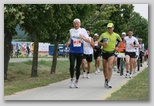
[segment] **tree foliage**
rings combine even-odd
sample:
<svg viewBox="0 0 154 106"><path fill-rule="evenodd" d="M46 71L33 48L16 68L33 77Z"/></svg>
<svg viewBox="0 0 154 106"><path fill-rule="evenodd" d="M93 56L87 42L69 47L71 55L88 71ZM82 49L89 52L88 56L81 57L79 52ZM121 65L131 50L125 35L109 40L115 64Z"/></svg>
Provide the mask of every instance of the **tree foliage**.
<svg viewBox="0 0 154 106"><path fill-rule="evenodd" d="M58 47L58 43L64 43L68 40L69 36L68 32L71 27L73 27L73 26L72 22L74 18L79 18L81 21L82 27L87 28L85 29L90 29L91 33L91 34L98 33L99 35L106 31L106 27L107 23L112 22L114 23L115 28L115 32L119 33L120 34L123 32L128 32L126 31L130 28L134 30L134 35L136 36L137 35L143 39L147 48L148 44L148 22L145 18L141 17L139 13L134 12L134 8L132 4L5 4L4 7L4 39L5 37L4 44L4 51L5 57L4 61L5 67L4 73L5 71L5 76L7 76L7 67L8 67L10 47L13 35L17 35L17 33L15 29L17 25L19 25L21 29L25 31L29 36L31 38L34 40L34 52L32 68L32 72L31 76L37 76L37 69L38 47L38 43L39 41L43 42L47 42L54 43L55 45L54 55L53 62L51 68L51 72L55 73L56 67L57 58L56 56Z"/></svg>

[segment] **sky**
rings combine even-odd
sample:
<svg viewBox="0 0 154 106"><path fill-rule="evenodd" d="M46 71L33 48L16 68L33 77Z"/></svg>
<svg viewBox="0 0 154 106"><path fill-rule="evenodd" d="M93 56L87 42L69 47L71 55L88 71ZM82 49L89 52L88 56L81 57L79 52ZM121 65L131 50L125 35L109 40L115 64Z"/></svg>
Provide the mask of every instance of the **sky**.
<svg viewBox="0 0 154 106"><path fill-rule="evenodd" d="M141 17L142 16L148 20L148 4L133 4L134 6L134 11L140 13Z"/></svg>

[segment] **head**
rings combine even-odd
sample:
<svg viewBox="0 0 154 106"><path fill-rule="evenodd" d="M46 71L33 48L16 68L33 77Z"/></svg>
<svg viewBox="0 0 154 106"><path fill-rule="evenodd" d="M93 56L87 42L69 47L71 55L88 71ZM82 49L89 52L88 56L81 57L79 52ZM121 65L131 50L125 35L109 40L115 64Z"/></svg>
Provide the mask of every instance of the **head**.
<svg viewBox="0 0 154 106"><path fill-rule="evenodd" d="M80 19L77 18L73 20L73 24L75 29L76 29L80 28L81 24L81 23Z"/></svg>
<svg viewBox="0 0 154 106"><path fill-rule="evenodd" d="M126 33L124 32L122 32L121 37L123 40L126 36Z"/></svg>
<svg viewBox="0 0 154 106"><path fill-rule="evenodd" d="M139 38L138 40L141 45L142 42L142 38Z"/></svg>
<svg viewBox="0 0 154 106"><path fill-rule="evenodd" d="M94 39L97 40L98 40L99 36L96 32L94 35Z"/></svg>
<svg viewBox="0 0 154 106"><path fill-rule="evenodd" d="M107 31L110 33L112 33L114 29L114 24L112 23L108 23L107 26Z"/></svg>
<svg viewBox="0 0 154 106"><path fill-rule="evenodd" d="M128 32L128 36L131 37L133 36L133 30L129 29Z"/></svg>
<svg viewBox="0 0 154 106"><path fill-rule="evenodd" d="M86 30L89 36L90 36L90 31L88 29Z"/></svg>

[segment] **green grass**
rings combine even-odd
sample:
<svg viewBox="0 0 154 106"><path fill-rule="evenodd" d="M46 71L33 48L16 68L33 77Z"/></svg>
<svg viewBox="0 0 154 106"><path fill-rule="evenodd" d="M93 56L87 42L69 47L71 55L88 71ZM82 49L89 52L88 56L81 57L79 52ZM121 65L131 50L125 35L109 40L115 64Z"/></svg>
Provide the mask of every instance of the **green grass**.
<svg viewBox="0 0 154 106"><path fill-rule="evenodd" d="M148 85L148 68L147 68L142 71L144 72L139 73L137 76L132 79L125 85L119 90L111 95L112 96L106 99L107 100L148 100L149 98L149 96L148 93L149 95L148 88L149 90Z"/></svg>
<svg viewBox="0 0 154 106"><path fill-rule="evenodd" d="M49 84L54 83L70 78L69 67L69 60L62 60L57 61L56 73L54 74L50 74L50 71L52 62L50 61L46 61L42 60L38 62L38 77L35 77L33 78L30 76L31 74L32 61L30 60L26 62L9 63L8 72L8 80L4 82L4 95L8 95L21 91L33 88L38 87L49 85ZM95 70L93 66L94 66L94 62L92 62L92 67L91 72L94 72Z"/></svg>

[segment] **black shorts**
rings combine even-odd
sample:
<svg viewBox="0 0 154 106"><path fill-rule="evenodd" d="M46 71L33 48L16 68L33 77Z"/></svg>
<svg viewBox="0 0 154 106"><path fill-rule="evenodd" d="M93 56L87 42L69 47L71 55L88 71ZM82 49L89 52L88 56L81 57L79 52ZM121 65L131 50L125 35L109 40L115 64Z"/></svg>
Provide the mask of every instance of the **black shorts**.
<svg viewBox="0 0 154 106"><path fill-rule="evenodd" d="M109 52L103 51L102 54L103 59L108 60L109 57L114 56L115 56L115 52L113 51L114 52Z"/></svg>
<svg viewBox="0 0 154 106"><path fill-rule="evenodd" d="M94 53L94 57L95 61L98 57L101 57L101 53L95 52Z"/></svg>
<svg viewBox="0 0 154 106"><path fill-rule="evenodd" d="M92 54L83 54L82 57L82 59L86 59L88 63L89 62L92 62Z"/></svg>
<svg viewBox="0 0 154 106"><path fill-rule="evenodd" d="M125 55L129 55L131 59L132 58L136 58L136 53L134 52L125 52Z"/></svg>

